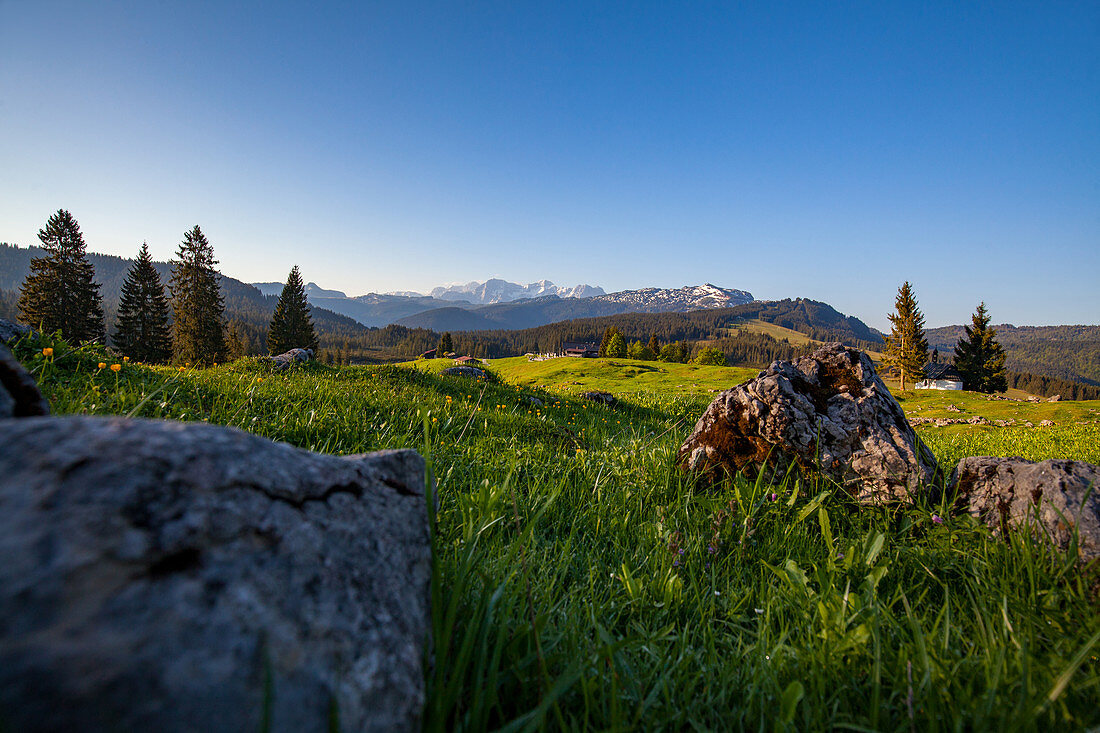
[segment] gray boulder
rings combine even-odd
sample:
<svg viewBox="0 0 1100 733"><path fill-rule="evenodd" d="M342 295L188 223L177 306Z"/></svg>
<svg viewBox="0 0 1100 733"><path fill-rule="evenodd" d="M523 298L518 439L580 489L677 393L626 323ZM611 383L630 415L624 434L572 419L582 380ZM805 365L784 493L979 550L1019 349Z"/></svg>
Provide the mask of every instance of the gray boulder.
<svg viewBox="0 0 1100 733"><path fill-rule="evenodd" d="M603 391L588 391L581 394L581 398L603 404L611 407L617 403L617 399L610 393Z"/></svg>
<svg viewBox="0 0 1100 733"><path fill-rule="evenodd" d="M343 730L418 730L424 699L424 660L429 638L430 546L422 458L413 451L389 451L343 458L316 454L233 429L194 423L82 417L0 420L0 716L6 729L108 731L325 731L335 713Z"/></svg>
<svg viewBox="0 0 1100 733"><path fill-rule="evenodd" d="M448 368L442 370L439 374L451 376L461 376L471 378L487 378L486 372L478 368L466 366L456 366Z"/></svg>
<svg viewBox="0 0 1100 733"><path fill-rule="evenodd" d="M818 470L844 485L855 498L864 503L908 499L931 486L937 470L936 459L926 447L920 444L902 409L875 371L869 356L833 342L792 363L777 361L755 378L717 395L680 449L677 461L683 469L702 472L713 480L738 471L753 477L764 466L780 475L793 463L805 470Z"/></svg>
<svg viewBox="0 0 1100 733"><path fill-rule="evenodd" d="M282 371L289 368L292 364L299 363L304 363L313 359L314 353L312 349L295 348L289 351L271 358L277 371Z"/></svg>
<svg viewBox="0 0 1100 733"><path fill-rule="evenodd" d="M10 343L32 331L30 327L11 321L4 319L0 319L0 344Z"/></svg>
<svg viewBox="0 0 1100 733"><path fill-rule="evenodd" d="M962 458L952 475L950 485L956 492L958 507L999 533L1008 530L1024 529L1045 537L1062 550L1068 549L1074 530L1078 533L1078 555L1087 562L1100 557L1100 467L1080 461L1048 460L1037 463L1022 459L978 456Z"/></svg>
<svg viewBox="0 0 1100 733"><path fill-rule="evenodd" d="M0 343L0 418L25 417L47 415L50 411L48 402L41 393L35 381L7 347Z"/></svg>

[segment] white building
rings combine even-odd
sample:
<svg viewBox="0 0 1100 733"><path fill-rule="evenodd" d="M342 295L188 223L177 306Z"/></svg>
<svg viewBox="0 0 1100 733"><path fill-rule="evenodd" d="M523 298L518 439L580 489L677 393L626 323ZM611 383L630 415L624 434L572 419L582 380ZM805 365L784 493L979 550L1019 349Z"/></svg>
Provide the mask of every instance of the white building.
<svg viewBox="0 0 1100 733"><path fill-rule="evenodd" d="M924 369L925 379L915 384L914 389L920 389L963 390L963 380L952 364L940 363L934 361L925 365Z"/></svg>

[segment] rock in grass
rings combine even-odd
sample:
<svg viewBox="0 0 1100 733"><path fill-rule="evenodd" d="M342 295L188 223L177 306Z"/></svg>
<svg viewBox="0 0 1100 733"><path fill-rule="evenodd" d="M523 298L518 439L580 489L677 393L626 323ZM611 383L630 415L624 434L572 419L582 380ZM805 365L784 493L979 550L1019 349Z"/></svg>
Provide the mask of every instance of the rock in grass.
<svg viewBox="0 0 1100 733"><path fill-rule="evenodd" d="M154 731L326 731L334 714L343 730L418 730L424 699L423 658L429 635L430 546L424 487L424 461L415 451L392 451L343 458L316 454L233 429L200 424L87 417L44 417L0 421L0 694L0 718L9 730Z"/></svg>
<svg viewBox="0 0 1100 733"><path fill-rule="evenodd" d="M615 397L610 393L603 391L588 391L581 394L581 398L603 404L609 406L615 405L617 401Z"/></svg>
<svg viewBox="0 0 1100 733"><path fill-rule="evenodd" d="M27 334L33 330L29 327L6 319L0 319L0 344L10 343Z"/></svg>
<svg viewBox="0 0 1100 733"><path fill-rule="evenodd" d="M717 395L679 451L678 462L683 469L703 472L713 480L738 471L754 477L764 466L780 475L793 463L804 469L818 469L846 487L862 503L909 499L931 486L937 470L936 458L918 440L902 409L875 372L870 358L861 352L833 342L794 362L777 361L755 378Z"/></svg>
<svg viewBox="0 0 1100 733"><path fill-rule="evenodd" d="M957 492L957 506L999 533L1009 530L1029 530L1048 539L1063 551L1069 547L1074 531L1078 534L1078 555L1087 562L1100 558L1100 467L1080 461L1064 460L1048 460L1037 463L1018 458L983 457L963 457L953 473L950 486Z"/></svg>
<svg viewBox="0 0 1100 733"><path fill-rule="evenodd" d="M466 366L456 366L448 368L442 370L439 374L451 376L462 376L472 378L487 378L486 372L478 368Z"/></svg>
<svg viewBox="0 0 1100 733"><path fill-rule="evenodd" d="M40 416L49 414L49 404L40 391L34 379L6 346L0 344L0 418Z"/></svg>
<svg viewBox="0 0 1100 733"><path fill-rule="evenodd" d="M292 364L299 363L304 363L313 359L314 353L312 349L304 348L296 348L282 354L276 356L270 357L273 362L276 371L282 371L288 369Z"/></svg>

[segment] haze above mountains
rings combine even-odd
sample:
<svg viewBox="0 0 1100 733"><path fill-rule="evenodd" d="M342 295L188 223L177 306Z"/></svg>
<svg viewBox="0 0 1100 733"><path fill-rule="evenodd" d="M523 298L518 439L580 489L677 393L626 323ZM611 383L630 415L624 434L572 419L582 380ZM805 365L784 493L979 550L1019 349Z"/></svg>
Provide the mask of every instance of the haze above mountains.
<svg viewBox="0 0 1100 733"><path fill-rule="evenodd" d="M341 291L325 289L312 282L307 284L306 292L309 303L352 318L368 326L400 325L452 331L527 328L562 320L609 315L627 312L663 312L732 307L753 301L752 293L708 284L671 289L649 288L607 294L602 288L583 284L572 287L560 287L548 280L522 285L497 279L438 287L428 295L407 291L350 297ZM264 295L279 295L283 283L253 283Z"/></svg>

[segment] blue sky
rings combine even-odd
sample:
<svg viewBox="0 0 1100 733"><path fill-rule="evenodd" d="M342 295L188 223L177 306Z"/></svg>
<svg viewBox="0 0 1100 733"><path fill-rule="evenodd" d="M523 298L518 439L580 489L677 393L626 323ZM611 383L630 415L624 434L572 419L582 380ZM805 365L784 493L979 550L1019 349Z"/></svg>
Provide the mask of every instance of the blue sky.
<svg viewBox="0 0 1100 733"><path fill-rule="evenodd" d="M911 280L929 326L965 322L982 299L996 321L1020 324L1100 323L1100 7L1099 3L414 3L69 2L0 0L0 240L30 245L52 211L66 207L80 220L90 250L132 256L145 239L157 259L170 259L187 227L202 225L226 274L248 281L281 281L296 263L306 279L356 295L500 276L520 283L546 278L567 286L583 282L614 290L708 282L748 290L758 298L815 297L883 329L900 282Z"/></svg>

